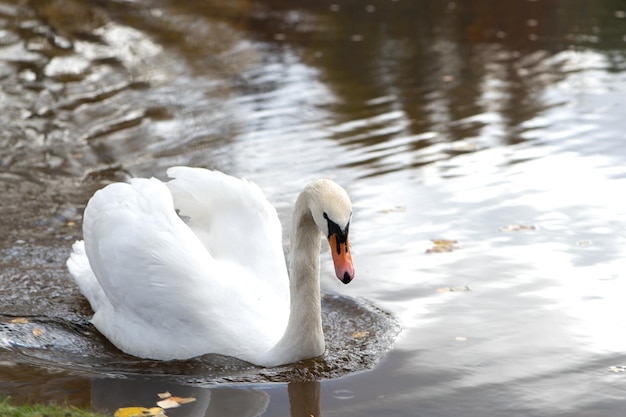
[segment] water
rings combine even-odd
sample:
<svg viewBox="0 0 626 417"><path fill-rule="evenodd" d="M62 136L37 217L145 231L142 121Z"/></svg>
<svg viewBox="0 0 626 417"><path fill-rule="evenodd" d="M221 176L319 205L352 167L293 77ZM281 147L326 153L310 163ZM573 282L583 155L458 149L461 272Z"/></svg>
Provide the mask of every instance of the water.
<svg viewBox="0 0 626 417"><path fill-rule="evenodd" d="M463 1L281 2L143 1L94 3L64 0L0 3L0 187L3 197L0 201L0 307L3 341L24 341L4 346L0 361L0 391L18 399L57 401L112 410L125 405L152 405L158 391L199 398L169 415L277 415L578 416L623 414L625 381L626 345L623 295L626 156L624 108L626 85L626 7L622 1ZM80 237L81 210L95 189L130 175L163 177L166 167L178 164L212 167L257 182L277 208L287 231L291 204L301 187L314 177L332 177L347 189L355 205L351 236L357 279L346 287L333 278L329 257L322 255L322 287L330 303L325 307L326 331L333 347L325 359L278 370L259 371L217 357L189 363L159 364L137 361L116 351L87 324L90 308L71 282L64 265L71 243ZM372 355L362 355L338 325L385 330L384 337L365 338ZM434 238L456 241L450 252L430 253ZM384 313L367 322L371 311L391 313L401 329L397 338ZM345 310L346 324L334 317ZM28 324L8 323L24 316Z"/></svg>

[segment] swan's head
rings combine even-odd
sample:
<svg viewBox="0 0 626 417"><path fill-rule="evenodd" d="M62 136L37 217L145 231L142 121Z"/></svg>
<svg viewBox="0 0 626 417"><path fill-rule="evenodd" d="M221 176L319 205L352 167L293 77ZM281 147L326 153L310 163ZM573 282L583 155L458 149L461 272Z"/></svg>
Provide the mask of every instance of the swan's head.
<svg viewBox="0 0 626 417"><path fill-rule="evenodd" d="M349 228L352 214L352 208L350 200L344 189L332 181L323 179L314 182L309 185L312 197L309 204L314 221L324 235L328 238L337 278L347 285L354 277L354 268L352 262L348 237Z"/></svg>

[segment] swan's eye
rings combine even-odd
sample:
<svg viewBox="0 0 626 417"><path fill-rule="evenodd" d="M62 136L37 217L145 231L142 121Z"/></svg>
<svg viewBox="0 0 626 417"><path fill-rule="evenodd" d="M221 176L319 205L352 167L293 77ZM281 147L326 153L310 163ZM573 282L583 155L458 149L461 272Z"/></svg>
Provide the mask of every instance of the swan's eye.
<svg viewBox="0 0 626 417"><path fill-rule="evenodd" d="M347 241L349 228L349 221L344 230L342 230L340 226L329 218L325 212L323 217L327 220L328 226L328 239L333 235L337 235L337 243L344 243Z"/></svg>

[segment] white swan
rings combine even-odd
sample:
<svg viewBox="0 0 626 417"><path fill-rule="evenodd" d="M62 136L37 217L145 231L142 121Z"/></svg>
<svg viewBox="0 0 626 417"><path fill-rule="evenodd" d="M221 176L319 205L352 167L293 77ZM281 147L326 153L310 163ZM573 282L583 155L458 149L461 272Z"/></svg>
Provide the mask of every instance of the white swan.
<svg viewBox="0 0 626 417"><path fill-rule="evenodd" d="M175 167L167 171L170 181L165 183L155 179L133 179L128 183L114 183L96 192L85 209L83 223L84 241L77 241L67 262L70 273L95 312L92 321L96 328L121 350L134 356L161 360L184 359L208 353L216 353L236 357L260 366L275 366L321 355L325 349L321 318L319 270L320 236L328 236L337 277L346 284L355 276L347 240L352 206L345 191L331 180L318 180L306 186L295 202L290 243L290 277L287 272L282 246L281 228L276 212L256 185L218 172L199 168Z"/></svg>

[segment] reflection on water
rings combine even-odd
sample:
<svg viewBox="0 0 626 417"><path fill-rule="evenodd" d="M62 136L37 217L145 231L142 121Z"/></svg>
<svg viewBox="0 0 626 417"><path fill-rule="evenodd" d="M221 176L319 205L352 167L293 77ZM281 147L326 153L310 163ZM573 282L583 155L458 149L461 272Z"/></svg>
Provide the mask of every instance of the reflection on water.
<svg viewBox="0 0 626 417"><path fill-rule="evenodd" d="M320 383L316 381L290 382L287 386L288 398L288 404L284 404L280 407L269 408L271 398L276 396L277 388L267 387L241 387L237 388L227 387L201 388L173 385L168 382L144 382L140 384L135 381L117 381L110 379L105 380L99 379L93 381L91 385L92 407L101 410L111 410L111 404L120 404L124 406L150 405L155 403L158 393L169 391L173 394L184 397L192 397L197 400L192 403L186 404L179 409L167 410L168 415L182 415L192 417L217 417L221 416L244 417L251 417L265 415L289 415L293 417L307 417L320 415Z"/></svg>
<svg viewBox="0 0 626 417"><path fill-rule="evenodd" d="M623 284L626 152L622 145L626 80L626 7L622 0L502 1L497 0L321 2L157 0L93 2L59 1L0 1L0 171L1 209L0 278L1 312L6 316L82 324L91 313L63 267L71 242L80 237L81 209L95 188L130 175L161 175L170 164L211 166L258 182L285 221L297 191L313 177L328 176L345 186L354 201L353 257L360 275L349 288L323 278L323 292L362 298L395 315L404 329L394 348L372 370L325 381L286 385L228 385L209 390L201 384L176 385L180 380L93 378L91 373L72 369L73 361L57 365L15 361L11 350L0 371L0 388L15 397L59 400L115 408L131 393L152 398L164 381L198 396L197 414L218 412L245 415L331 414L352 415L488 415L621 415L625 378L607 368L625 363ZM433 238L459 241L453 252L426 254ZM333 268L324 262L321 269L330 277ZM96 334L81 340L100 343Z"/></svg>
<svg viewBox="0 0 626 417"><path fill-rule="evenodd" d="M267 408L270 400L270 395L263 390L246 388L216 388L210 389L185 386L179 386L166 382L154 382L146 381L138 384L137 381L122 381L110 379L97 379L92 382L91 387L92 407L101 410L111 410L111 404L120 404L125 407L140 406L151 407L155 405L159 398L158 393L170 392L175 396L196 398L194 402L186 404L179 410L167 411L168 415L182 415L192 417L216 417L220 416L251 417L263 415Z"/></svg>

